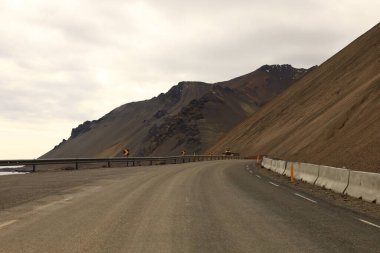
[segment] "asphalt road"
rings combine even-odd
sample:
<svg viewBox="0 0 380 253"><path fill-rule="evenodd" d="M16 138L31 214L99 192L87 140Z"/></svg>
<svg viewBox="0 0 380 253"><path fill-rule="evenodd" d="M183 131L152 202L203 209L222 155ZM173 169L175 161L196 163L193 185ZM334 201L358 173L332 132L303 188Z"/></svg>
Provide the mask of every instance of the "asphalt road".
<svg viewBox="0 0 380 253"><path fill-rule="evenodd" d="M276 184L257 174L252 162L232 160L146 167L44 173L0 177L0 198L3 207L0 211L0 252L134 252L315 252L380 252L380 227L368 223L356 214L293 190L285 186ZM6 205L11 199L13 204Z"/></svg>

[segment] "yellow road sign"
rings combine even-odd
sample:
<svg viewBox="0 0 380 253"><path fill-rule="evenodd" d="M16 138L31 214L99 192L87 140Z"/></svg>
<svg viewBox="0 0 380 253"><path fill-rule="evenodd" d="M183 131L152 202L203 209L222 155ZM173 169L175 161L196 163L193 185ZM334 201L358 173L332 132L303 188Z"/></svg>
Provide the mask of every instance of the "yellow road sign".
<svg viewBox="0 0 380 253"><path fill-rule="evenodd" d="M126 156L130 155L129 154L129 149L124 149L123 151L123 155Z"/></svg>

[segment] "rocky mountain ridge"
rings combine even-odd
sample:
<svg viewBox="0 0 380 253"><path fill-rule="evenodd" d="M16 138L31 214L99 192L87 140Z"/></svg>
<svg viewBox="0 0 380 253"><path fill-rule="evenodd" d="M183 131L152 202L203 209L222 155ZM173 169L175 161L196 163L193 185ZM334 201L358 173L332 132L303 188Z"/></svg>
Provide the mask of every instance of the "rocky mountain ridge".
<svg viewBox="0 0 380 253"><path fill-rule="evenodd" d="M288 65L281 65L271 66L267 65L247 75L227 81L213 84L201 82L180 82L168 91L148 100L125 104L113 110L98 120L87 121L72 130L70 138L59 145L43 156L43 158L68 157L91 157L120 156L122 148L129 147L132 156L169 155L179 154L182 149L192 153L202 153L219 138L230 129L253 113L261 106L266 103L308 72L306 69L296 69Z"/></svg>

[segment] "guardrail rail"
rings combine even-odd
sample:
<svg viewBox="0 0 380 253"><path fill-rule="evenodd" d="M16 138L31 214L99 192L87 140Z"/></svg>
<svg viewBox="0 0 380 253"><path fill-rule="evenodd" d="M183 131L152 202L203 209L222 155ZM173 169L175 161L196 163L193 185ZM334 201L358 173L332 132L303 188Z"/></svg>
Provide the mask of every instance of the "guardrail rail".
<svg viewBox="0 0 380 253"><path fill-rule="evenodd" d="M224 155L222 156L200 155L186 155L182 156L156 157L128 157L100 158L72 158L50 159L34 159L12 160L0 160L0 166L32 166L32 172L36 172L38 165L55 165L59 164L66 165L75 165L75 169L78 170L80 164L99 163L104 163L108 165L106 166L111 168L112 164L122 163L126 163L127 167L131 165L135 167L137 163L142 162L149 162L150 166L155 162L159 162L162 164L173 164L191 162L201 161L222 160L241 159L245 159L238 156L228 156Z"/></svg>

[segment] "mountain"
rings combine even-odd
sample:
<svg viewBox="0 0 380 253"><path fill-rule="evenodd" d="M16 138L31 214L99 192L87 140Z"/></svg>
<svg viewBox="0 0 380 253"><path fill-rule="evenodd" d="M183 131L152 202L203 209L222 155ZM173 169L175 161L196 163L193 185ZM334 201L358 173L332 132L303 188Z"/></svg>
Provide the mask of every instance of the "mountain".
<svg viewBox="0 0 380 253"><path fill-rule="evenodd" d="M233 129L214 145L209 151L220 152L227 146L233 150L244 155L267 154L271 156L294 161L301 161L340 167L344 166L351 169L380 172L380 45L380 25L378 24L321 65L252 115L246 120Z"/></svg>
<svg viewBox="0 0 380 253"><path fill-rule="evenodd" d="M307 69L296 69L289 65L266 65L247 75L223 82L213 84L201 82L181 82L174 86L167 92L149 100L125 104L115 109L98 120L87 121L73 129L69 140L65 140L40 158L89 157L113 157L122 155L121 150L128 146L131 156L145 156L178 155L183 149L190 153L200 153L204 151L230 129L253 113L261 106L269 101L307 73Z"/></svg>

